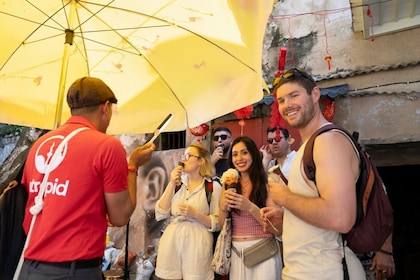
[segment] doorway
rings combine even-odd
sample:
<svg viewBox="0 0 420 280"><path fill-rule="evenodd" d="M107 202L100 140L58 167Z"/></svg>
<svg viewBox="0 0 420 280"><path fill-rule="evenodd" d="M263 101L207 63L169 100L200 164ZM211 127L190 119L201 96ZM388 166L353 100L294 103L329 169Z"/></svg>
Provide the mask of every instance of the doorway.
<svg viewBox="0 0 420 280"><path fill-rule="evenodd" d="M379 172L387 189L389 198L394 211L393 251L396 268L396 275L391 280L399 280L418 279L418 264L420 264L420 214L419 216L420 198L419 191L420 185L418 177L420 174L420 165L403 165L399 166L394 166L378 167Z"/></svg>

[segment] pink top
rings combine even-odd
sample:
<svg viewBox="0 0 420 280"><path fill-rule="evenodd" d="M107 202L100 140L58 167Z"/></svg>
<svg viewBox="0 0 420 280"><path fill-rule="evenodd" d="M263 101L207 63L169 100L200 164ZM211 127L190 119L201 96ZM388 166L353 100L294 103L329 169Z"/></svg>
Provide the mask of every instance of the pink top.
<svg viewBox="0 0 420 280"><path fill-rule="evenodd" d="M252 237L263 238L268 238L274 236L270 233L264 233L262 226L248 211L238 210L240 211L232 211L232 238L248 238Z"/></svg>
<svg viewBox="0 0 420 280"><path fill-rule="evenodd" d="M247 211L240 210L238 211L232 211L232 238L268 238L274 236L270 233L264 233L263 230L262 225L253 217L251 213ZM245 197L249 198L249 193L242 193Z"/></svg>

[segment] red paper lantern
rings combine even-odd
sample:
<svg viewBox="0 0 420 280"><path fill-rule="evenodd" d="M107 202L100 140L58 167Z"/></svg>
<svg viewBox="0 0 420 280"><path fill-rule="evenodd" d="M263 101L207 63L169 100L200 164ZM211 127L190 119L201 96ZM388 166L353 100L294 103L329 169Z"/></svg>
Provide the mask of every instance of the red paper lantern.
<svg viewBox="0 0 420 280"><path fill-rule="evenodd" d="M253 111L253 105L249 105L249 106L244 107L238 110L234 111L234 113L238 120L239 119L250 118Z"/></svg>
<svg viewBox="0 0 420 280"><path fill-rule="evenodd" d="M195 136L206 136L209 130L209 126L206 124L204 123L200 125L189 129L190 133Z"/></svg>
<svg viewBox="0 0 420 280"><path fill-rule="evenodd" d="M329 121L332 121L334 117L335 111L334 99L327 97L323 102L323 103L325 106L322 112L323 116Z"/></svg>
<svg viewBox="0 0 420 280"><path fill-rule="evenodd" d="M328 70L332 69L331 68L331 62L332 58L331 55L327 54L329 55L324 56L326 57L324 58L328 65Z"/></svg>

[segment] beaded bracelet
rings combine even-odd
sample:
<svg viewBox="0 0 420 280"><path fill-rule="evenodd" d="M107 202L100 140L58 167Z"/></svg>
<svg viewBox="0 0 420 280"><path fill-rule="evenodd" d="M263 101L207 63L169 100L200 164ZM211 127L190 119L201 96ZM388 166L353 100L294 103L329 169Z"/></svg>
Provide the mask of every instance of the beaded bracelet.
<svg viewBox="0 0 420 280"><path fill-rule="evenodd" d="M376 252L380 252L388 255L393 256L393 253L392 252L381 249L380 249Z"/></svg>

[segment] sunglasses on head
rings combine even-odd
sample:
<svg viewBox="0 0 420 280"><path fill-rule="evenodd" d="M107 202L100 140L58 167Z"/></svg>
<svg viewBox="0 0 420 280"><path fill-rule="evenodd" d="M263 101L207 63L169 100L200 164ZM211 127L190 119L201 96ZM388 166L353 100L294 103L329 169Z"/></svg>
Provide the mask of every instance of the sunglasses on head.
<svg viewBox="0 0 420 280"><path fill-rule="evenodd" d="M277 144L278 143L280 142L282 138L285 138L283 137L277 136L274 138L268 138L267 141L269 144L273 144L274 140Z"/></svg>
<svg viewBox="0 0 420 280"><path fill-rule="evenodd" d="M304 78L308 80L316 86L316 82L315 81L311 76L306 73L302 71L297 68L291 68L282 75L279 82L279 83L283 82L281 81L292 80L296 78Z"/></svg>
<svg viewBox="0 0 420 280"><path fill-rule="evenodd" d="M214 136L213 139L213 141L218 141L220 137L222 140L226 140L229 136L227 135L217 135L219 136Z"/></svg>

